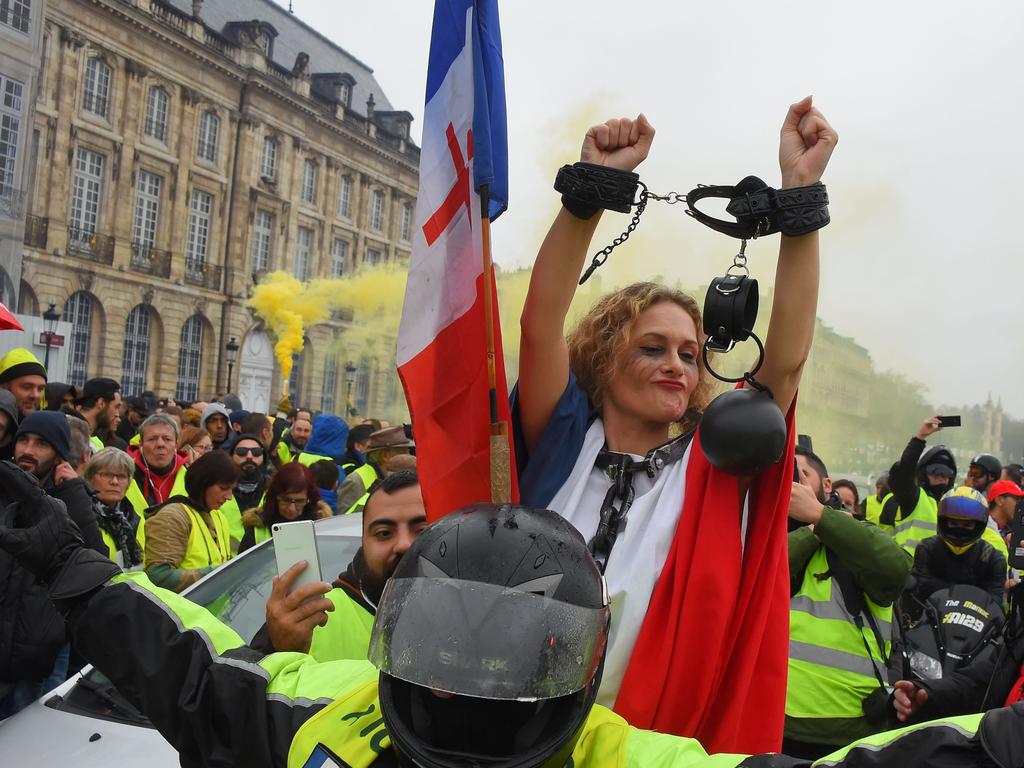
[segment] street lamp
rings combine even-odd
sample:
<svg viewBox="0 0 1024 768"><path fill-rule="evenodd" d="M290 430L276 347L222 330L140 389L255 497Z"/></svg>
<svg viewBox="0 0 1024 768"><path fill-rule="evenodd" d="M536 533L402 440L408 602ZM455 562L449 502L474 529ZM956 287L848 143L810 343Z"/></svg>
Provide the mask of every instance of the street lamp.
<svg viewBox="0 0 1024 768"><path fill-rule="evenodd" d="M347 361L344 367L345 373L344 377L347 389L346 400L347 415L350 417L356 414L356 410L352 401L352 388L356 379L357 366L353 361Z"/></svg>
<svg viewBox="0 0 1024 768"><path fill-rule="evenodd" d="M49 357L54 333L56 329L56 325L60 318L60 313L56 312L55 304L51 303L43 313L44 327L45 357L44 355L44 368L49 370Z"/></svg>
<svg viewBox="0 0 1024 768"><path fill-rule="evenodd" d="M230 392L232 387L232 379L233 369L240 346L237 342L235 337L231 337L225 346L228 370L227 373L227 381L226 390Z"/></svg>

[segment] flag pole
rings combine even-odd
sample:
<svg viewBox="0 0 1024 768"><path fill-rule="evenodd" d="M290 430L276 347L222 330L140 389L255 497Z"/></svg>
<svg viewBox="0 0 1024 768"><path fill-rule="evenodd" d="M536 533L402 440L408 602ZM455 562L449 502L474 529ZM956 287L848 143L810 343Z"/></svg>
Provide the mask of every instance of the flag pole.
<svg viewBox="0 0 1024 768"><path fill-rule="evenodd" d="M507 503L511 501L511 467L507 422L499 420L497 399L493 294L493 265L491 254L489 207L489 185L483 184L479 189L481 205L484 310L485 318L489 411L490 474L491 500L496 503Z"/></svg>

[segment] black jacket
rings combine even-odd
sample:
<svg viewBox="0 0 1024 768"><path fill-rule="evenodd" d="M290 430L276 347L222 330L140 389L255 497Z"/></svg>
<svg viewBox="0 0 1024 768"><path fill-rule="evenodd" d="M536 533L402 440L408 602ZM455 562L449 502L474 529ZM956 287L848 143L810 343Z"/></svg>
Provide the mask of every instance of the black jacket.
<svg viewBox="0 0 1024 768"><path fill-rule="evenodd" d="M913 594L922 602L936 591L958 584L968 584L985 590L1001 603L1004 597L1004 587L1007 571L1006 558L986 541L980 540L967 551L959 555L953 553L940 536L933 536L922 541L915 550L912 575L916 581Z"/></svg>
<svg viewBox="0 0 1024 768"><path fill-rule="evenodd" d="M10 555L0 550L0 683L43 680L51 672L58 652L66 641L64 620L49 601L47 589L36 582L35 577L19 565ZM41 503L63 504L81 531L85 545L106 555L107 551L98 529L92 504L92 497L85 482L77 478L64 482L42 497ZM7 526L24 517L31 517L41 500L18 498L6 487L0 484L0 523Z"/></svg>

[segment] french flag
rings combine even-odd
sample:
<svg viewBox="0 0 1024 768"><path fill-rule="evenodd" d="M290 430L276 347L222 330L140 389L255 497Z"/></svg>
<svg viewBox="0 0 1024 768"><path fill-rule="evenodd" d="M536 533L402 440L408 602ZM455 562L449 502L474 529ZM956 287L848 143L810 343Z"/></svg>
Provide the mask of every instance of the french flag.
<svg viewBox="0 0 1024 768"><path fill-rule="evenodd" d="M412 253L397 346L397 363L413 422L418 470L429 520L434 520L466 504L491 500L491 444L492 402L496 404L497 420L510 423L510 417L493 274L485 281L481 191L487 193L489 220L495 219L508 205L507 137L501 40L496 0L436 0L427 74L425 113ZM491 304L494 333L495 385L491 393L487 354L487 303ZM513 499L517 497L514 466L510 466Z"/></svg>

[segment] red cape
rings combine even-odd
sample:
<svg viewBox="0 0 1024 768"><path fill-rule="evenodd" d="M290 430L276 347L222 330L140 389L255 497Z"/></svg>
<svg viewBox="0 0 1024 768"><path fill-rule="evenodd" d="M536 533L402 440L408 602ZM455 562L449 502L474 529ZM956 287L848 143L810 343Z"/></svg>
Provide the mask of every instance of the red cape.
<svg viewBox="0 0 1024 768"><path fill-rule="evenodd" d="M655 589L613 709L633 726L696 738L708 752L751 753L779 751L784 725L789 629L789 580L787 550L787 516L793 475L796 399L787 416L787 443L783 460L757 476L751 484L746 547L741 549L741 523L738 479L711 467L700 448L699 429L686 474L686 488L682 512L668 557Z"/></svg>

